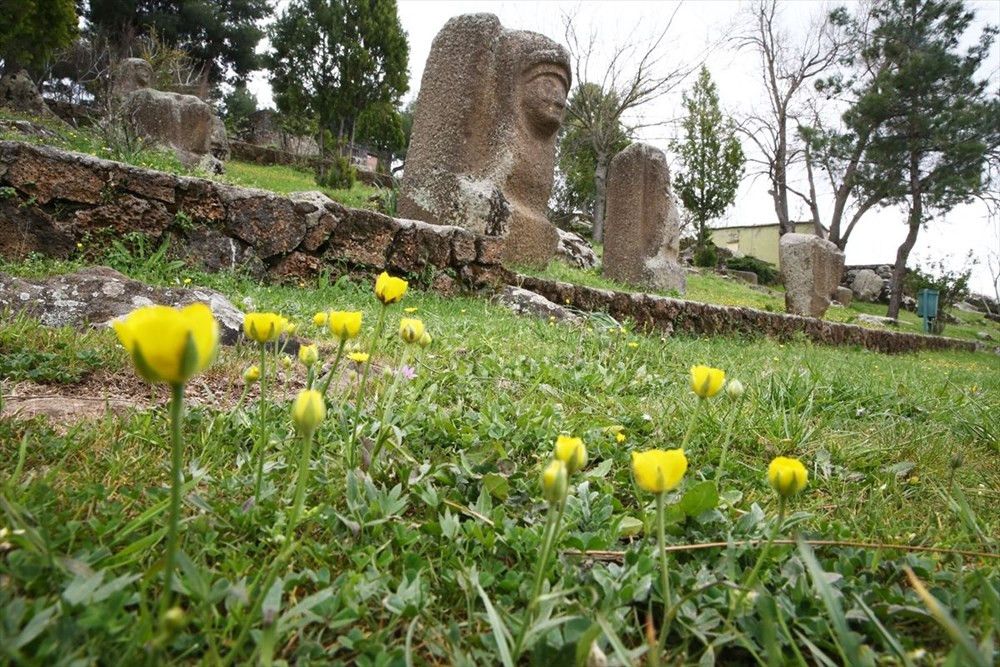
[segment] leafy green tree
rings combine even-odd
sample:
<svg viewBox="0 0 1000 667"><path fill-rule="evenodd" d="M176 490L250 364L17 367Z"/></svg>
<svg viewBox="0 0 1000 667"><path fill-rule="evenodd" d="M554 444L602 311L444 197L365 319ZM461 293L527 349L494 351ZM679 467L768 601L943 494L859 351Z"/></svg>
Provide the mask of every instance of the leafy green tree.
<svg viewBox="0 0 1000 667"><path fill-rule="evenodd" d="M246 85L237 85L234 89L223 97L222 103L221 116L226 126L227 131L231 137L236 138L246 132L249 126L249 117L257 111L257 98L247 90Z"/></svg>
<svg viewBox="0 0 1000 667"><path fill-rule="evenodd" d="M407 70L408 44L397 15L395 0L351 0L347 2L332 0L293 0L272 26L271 33L272 51L269 55L270 79L278 109L284 113L313 116L319 124L321 157L326 155L325 130L336 129L341 141L348 130L353 144L358 117L365 108L382 104L396 105L408 86Z"/></svg>
<svg viewBox="0 0 1000 667"><path fill-rule="evenodd" d="M77 31L77 16L74 0L7 0L0 3L0 60L2 64L2 72L16 71L25 68L34 76L39 75L46 63L56 51L71 45Z"/></svg>
<svg viewBox="0 0 1000 667"><path fill-rule="evenodd" d="M877 193L885 204L897 204L906 207L908 232L897 253L890 285L889 317L899 315L906 262L921 228L932 219L981 193L986 186L986 162L1000 150L1000 97L986 79L977 79L977 73L988 57L997 31L986 27L973 46L963 53L958 46L976 15L960 0L886 0L874 6L869 17L857 18L873 22L870 43L861 56L871 69L881 69L845 116L845 122L852 127L877 127L870 140L865 163L858 169L857 186L865 193Z"/></svg>
<svg viewBox="0 0 1000 667"><path fill-rule="evenodd" d="M208 68L210 78L214 83L231 77L234 81L245 81L247 75L260 65L255 49L264 34L258 23L271 12L268 0L90 0L87 18L91 30L99 32L119 41L118 47L129 47L122 42L155 30L167 44L175 44L184 50L200 65Z"/></svg>
<svg viewBox="0 0 1000 667"><path fill-rule="evenodd" d="M407 137L404 131L402 114L389 103L379 103L367 107L358 115L356 138L366 144L378 154L380 167L388 172L395 157L406 148Z"/></svg>
<svg viewBox="0 0 1000 667"><path fill-rule="evenodd" d="M703 251L707 236L708 222L722 215L733 202L744 171L745 158L732 120L724 117L721 111L716 87L707 68L703 66L691 92L684 94L683 101L687 114L682 123L685 138L683 142L675 142L673 148L678 152L683 169L675 178L675 188L684 206L691 214L697 225L697 251Z"/></svg>
<svg viewBox="0 0 1000 667"><path fill-rule="evenodd" d="M596 185L597 155L590 135L575 117L570 116L565 122L561 131L558 146L558 176L554 191L556 217L566 218L582 212L587 212L593 221L594 208L596 204ZM616 134L609 143L609 161L631 143L623 126L619 123ZM600 88L591 84L579 87L576 94L593 95L600 95ZM569 103L573 104L572 97Z"/></svg>

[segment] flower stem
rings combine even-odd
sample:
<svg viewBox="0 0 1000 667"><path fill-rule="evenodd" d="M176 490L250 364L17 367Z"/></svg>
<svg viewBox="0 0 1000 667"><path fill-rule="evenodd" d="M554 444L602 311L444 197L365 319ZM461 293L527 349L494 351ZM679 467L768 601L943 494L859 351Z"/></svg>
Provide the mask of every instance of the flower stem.
<svg viewBox="0 0 1000 667"><path fill-rule="evenodd" d="M402 374L401 369L409 360L410 356L409 345L405 345L403 351L401 361L396 371L393 381L382 402L379 431L371 456L371 465L374 469L375 462L385 443L385 439L388 435L386 424L389 413L390 406L392 405L400 383Z"/></svg>
<svg viewBox="0 0 1000 667"><path fill-rule="evenodd" d="M683 451L686 451L686 446L695 428L700 411L705 400L699 397L696 404L695 408L690 417L688 427L679 448Z"/></svg>
<svg viewBox="0 0 1000 667"><path fill-rule="evenodd" d="M360 424L361 409L366 385L370 370L381 334L388 305L383 304L377 320L368 354L368 358L365 364L357 394L355 409L355 423L349 438L347 457L349 467L354 468L357 464L357 454L356 450L357 436L357 431Z"/></svg>
<svg viewBox="0 0 1000 667"><path fill-rule="evenodd" d="M663 652L670 623L669 611L671 607L672 596L670 588L669 567L666 550L665 533L665 492L656 494L657 529L658 548L661 571L661 583L664 608L663 619L656 650L656 660L658 661Z"/></svg>
<svg viewBox="0 0 1000 667"><path fill-rule="evenodd" d="M301 454L299 464L293 510L287 527L286 540L290 542L302 511L305 497L305 492L309 474L313 434L311 431L304 434Z"/></svg>
<svg viewBox="0 0 1000 667"><path fill-rule="evenodd" d="M320 392L325 398L327 392L343 354L344 348L345 350L346 339L342 339L340 342L333 366L331 368L326 377L322 382L322 386Z"/></svg>
<svg viewBox="0 0 1000 667"><path fill-rule="evenodd" d="M184 387L183 383L172 385L172 397L169 411L171 435L171 484L167 542L165 560L165 578L164 589L161 601L161 614L169 609L172 597L172 583L178 543L178 527L181 501L182 473L182 428Z"/></svg>
<svg viewBox="0 0 1000 667"><path fill-rule="evenodd" d="M737 417L740 413L744 397L740 397L736 404L735 408L731 412L728 419L722 449L718 466L715 473L714 481L718 484L725 466L728 452L731 442L732 429Z"/></svg>
<svg viewBox="0 0 1000 667"><path fill-rule="evenodd" d="M560 525L566 501L554 504L550 503L543 534L541 557L538 561L532 591L522 624L513 648L513 654L515 661L519 658L522 644L533 619L547 569L548 562Z"/></svg>
<svg viewBox="0 0 1000 667"><path fill-rule="evenodd" d="M261 343L260 350L260 372L259 423L259 437L256 449L257 457L256 476L253 507L255 511L259 503L262 484L264 462L268 435L267 430L267 406L266 397L267 383L266 360L267 356L265 346Z"/></svg>
<svg viewBox="0 0 1000 667"><path fill-rule="evenodd" d="M767 558L778 533L780 532L785 516L787 500L784 496L780 496L778 515L775 523L767 542L762 550L752 571L743 584L743 588L749 588L754 585L760 569Z"/></svg>

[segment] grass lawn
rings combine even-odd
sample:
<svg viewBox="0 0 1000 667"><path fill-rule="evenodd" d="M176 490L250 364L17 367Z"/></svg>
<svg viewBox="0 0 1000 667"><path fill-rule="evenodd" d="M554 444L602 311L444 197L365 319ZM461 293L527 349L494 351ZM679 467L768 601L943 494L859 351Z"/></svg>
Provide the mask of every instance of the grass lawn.
<svg viewBox="0 0 1000 667"><path fill-rule="evenodd" d="M317 186L313 172L280 165L265 166L233 160L226 162L225 181L237 185L269 190L282 194L298 191L313 190L321 191L332 199L345 205L356 208L371 208L370 197L379 193L379 189L356 182L350 190L334 189Z"/></svg>
<svg viewBox="0 0 1000 667"><path fill-rule="evenodd" d="M649 663L647 635L664 629L664 664L989 665L997 660L1000 505L1000 374L993 354L927 353L890 357L859 349L737 338L662 337L624 331L597 317L584 327L557 326L512 314L483 300L412 291L388 312L363 401L356 402L359 367L343 363L328 394L328 414L314 437L302 521L290 531L302 443L292 428L289 403L307 379L303 366L266 357L268 433L260 503L253 505L260 424L258 384L244 395L243 370L260 358L255 346L225 348L212 368L187 383L180 546L169 614L161 617L170 487L169 389L138 381L113 333L45 329L26 318L0 317L0 384L7 408L0 420L0 564L0 650L11 663L454 665L578 665L600 650L612 665ZM331 366L337 347L326 329L311 324L314 312L327 309L364 311L358 349L369 350L380 307L369 284L321 280L305 288L263 286L233 275L183 274L263 311L276 310L300 325L297 336L318 341L322 365ZM631 452L684 445L689 466L679 487L663 494L668 587L663 584L654 496L635 487L630 470ZM572 477L557 530L550 531L538 478L560 433L583 438L590 461ZM11 417L21 399L41 395L132 401L138 408L77 421ZM765 470L776 455L800 458L809 473L808 487L789 499L783 523ZM718 367L747 387L743 398L695 398L688 379L693 363ZM429 347L404 346L395 333L403 315L422 319L434 340ZM736 300L735 283L693 276L690 288ZM345 463L351 440L365 450L384 442L371 464L354 470ZM36 275L70 266L39 263L0 266L3 271ZM158 273L135 277L173 283L182 278ZM797 537L814 541L813 547L782 542ZM416 374L410 380L394 371L405 365ZM553 557L542 558L550 535Z"/></svg>

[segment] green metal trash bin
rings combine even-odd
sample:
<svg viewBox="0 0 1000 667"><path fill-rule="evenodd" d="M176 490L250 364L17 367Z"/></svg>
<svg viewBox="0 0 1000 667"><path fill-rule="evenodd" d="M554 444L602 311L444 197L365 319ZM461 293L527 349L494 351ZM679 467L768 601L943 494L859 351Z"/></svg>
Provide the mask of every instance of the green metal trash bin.
<svg viewBox="0 0 1000 667"><path fill-rule="evenodd" d="M923 329L924 333L931 333L933 329L933 321L937 316L939 291L934 289L924 288L919 290L917 304L917 315L923 318Z"/></svg>

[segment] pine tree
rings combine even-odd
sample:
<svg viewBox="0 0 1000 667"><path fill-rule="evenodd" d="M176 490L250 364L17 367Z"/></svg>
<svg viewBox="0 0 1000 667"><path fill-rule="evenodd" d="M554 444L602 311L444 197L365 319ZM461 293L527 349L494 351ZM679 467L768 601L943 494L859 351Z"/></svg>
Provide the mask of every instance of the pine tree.
<svg viewBox="0 0 1000 667"><path fill-rule="evenodd" d="M885 203L906 207L908 232L898 249L890 286L889 317L896 317L900 307L905 266L920 229L933 218L976 196L984 190L987 160L1000 149L1000 98L985 79L977 79L977 72L987 57L996 35L996 28L985 28L977 42L963 54L957 46L976 15L960 0L887 0L875 6L870 14L874 24L871 42L862 57L873 67L882 69L844 117L849 126L877 128L866 153L867 160L857 175L857 185L865 193L879 193Z"/></svg>
<svg viewBox="0 0 1000 667"><path fill-rule="evenodd" d="M690 93L685 93L683 99L687 115L682 122L685 138L683 142L675 142L673 148L678 152L683 169L675 178L675 188L684 206L696 221L698 233L697 250L703 250L707 238L708 222L722 215L733 202L744 170L745 158L732 120L724 117L721 111L716 87L707 68L703 66L698 79Z"/></svg>

